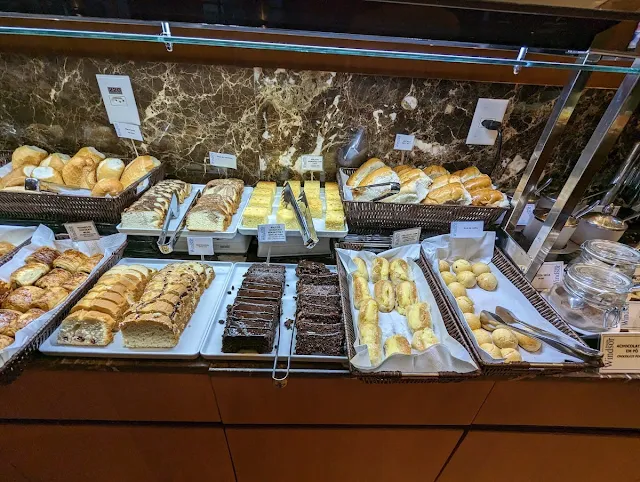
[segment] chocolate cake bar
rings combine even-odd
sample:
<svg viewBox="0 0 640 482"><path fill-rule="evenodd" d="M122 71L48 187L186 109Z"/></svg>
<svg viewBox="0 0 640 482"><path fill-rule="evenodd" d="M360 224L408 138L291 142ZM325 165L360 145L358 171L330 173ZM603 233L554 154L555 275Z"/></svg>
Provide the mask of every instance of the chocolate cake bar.
<svg viewBox="0 0 640 482"><path fill-rule="evenodd" d="M262 353L268 353L272 351L276 330L280 322L281 302L284 290L285 276L285 267L280 265L253 264L247 271L233 304L227 307L227 318L222 341L222 352L239 352L244 351Z"/></svg>
<svg viewBox="0 0 640 482"><path fill-rule="evenodd" d="M303 260L298 263L296 270L296 275L299 277L306 274L316 275L321 274L329 274L331 273L326 267L323 263L315 262L313 261Z"/></svg>

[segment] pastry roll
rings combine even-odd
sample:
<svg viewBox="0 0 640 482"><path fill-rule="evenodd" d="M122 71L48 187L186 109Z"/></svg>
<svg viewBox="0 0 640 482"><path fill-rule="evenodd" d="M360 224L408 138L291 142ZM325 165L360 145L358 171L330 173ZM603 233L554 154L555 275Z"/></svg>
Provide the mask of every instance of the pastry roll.
<svg viewBox="0 0 640 482"><path fill-rule="evenodd" d="M54 287L61 287L71 278L72 274L65 270L59 268L55 268L39 279L35 282L35 286L41 288L46 289Z"/></svg>
<svg viewBox="0 0 640 482"><path fill-rule="evenodd" d="M380 327L376 324L369 323L361 326L360 329L360 343L368 345L379 345L381 339L382 333Z"/></svg>
<svg viewBox="0 0 640 482"><path fill-rule="evenodd" d="M366 263L362 258L356 257L353 260L357 267L357 269L353 274L353 276L358 276L363 278L368 281L369 277L368 275L368 271Z"/></svg>
<svg viewBox="0 0 640 482"><path fill-rule="evenodd" d="M367 280L359 276L355 276L351 279L353 280L354 296L354 305L356 309L360 309L360 307L364 301L371 298L371 294L370 294Z"/></svg>
<svg viewBox="0 0 640 482"><path fill-rule="evenodd" d="M418 302L420 303L415 303L407 307L406 314L407 324L412 332L416 332L423 329L432 327L432 324L429 304L426 302Z"/></svg>
<svg viewBox="0 0 640 482"><path fill-rule="evenodd" d="M11 274L10 279L12 286L19 287L32 285L48 272L50 271L49 265L37 262L31 262L19 268Z"/></svg>
<svg viewBox="0 0 640 482"><path fill-rule="evenodd" d="M88 278L88 274L81 272L78 272L71 274L68 280L64 282L61 286L63 288L70 292L72 292Z"/></svg>
<svg viewBox="0 0 640 482"><path fill-rule="evenodd" d="M405 315L408 307L413 304L418 302L418 298L417 289L415 283L411 281L404 281L396 285L396 308L399 314Z"/></svg>
<svg viewBox="0 0 640 482"><path fill-rule="evenodd" d="M0 309L0 335L14 337L17 330L16 324L20 317L22 313L18 311L7 309Z"/></svg>
<svg viewBox="0 0 640 482"><path fill-rule="evenodd" d="M436 165L432 165L423 169L423 172L431 178L435 180L437 178L441 176L450 174L449 171L442 166Z"/></svg>
<svg viewBox="0 0 640 482"><path fill-rule="evenodd" d="M410 269L408 264L406 260L400 258L398 259L394 259L390 264L390 279L394 285L399 283L402 281L411 281L410 273Z"/></svg>
<svg viewBox="0 0 640 482"><path fill-rule="evenodd" d="M5 299L2 304L2 308L25 312L34 307L34 303L45 293L45 290L34 286L24 286L12 291Z"/></svg>
<svg viewBox="0 0 640 482"><path fill-rule="evenodd" d="M471 166L464 169L452 173L452 175L460 176L461 182L466 182L472 179L482 175L482 174L476 166Z"/></svg>
<svg viewBox="0 0 640 482"><path fill-rule="evenodd" d="M372 282L376 283L381 280L389 280L389 274L390 266L389 262L386 258L380 257L376 257L373 262L372 269Z"/></svg>
<svg viewBox="0 0 640 482"><path fill-rule="evenodd" d="M411 355L411 347L409 343L405 337L401 335L394 335L386 339L384 345L385 357L389 357L394 354L399 353L407 355Z"/></svg>
<svg viewBox="0 0 640 482"><path fill-rule="evenodd" d="M76 272L81 265L86 261L88 257L84 254L79 251L71 249L66 251L58 257L53 261L53 267L65 269L71 272Z"/></svg>
<svg viewBox="0 0 640 482"><path fill-rule="evenodd" d="M77 271L86 273L90 273L101 260L102 260L103 256L102 254L97 254L89 257L80 264Z"/></svg>
<svg viewBox="0 0 640 482"><path fill-rule="evenodd" d="M45 311L38 308L33 308L22 314L16 324L20 330L22 329L34 320L46 313Z"/></svg>
<svg viewBox="0 0 640 482"><path fill-rule="evenodd" d="M39 248L24 260L28 263L33 262L38 262L43 263L49 266L52 266L53 262L56 258L60 256L60 252L58 250L48 247L44 246Z"/></svg>
<svg viewBox="0 0 640 482"><path fill-rule="evenodd" d="M413 334L411 346L415 349L419 351L423 351L433 345L434 345L440 342L431 328L426 328L421 330L417 331Z"/></svg>
<svg viewBox="0 0 640 482"><path fill-rule="evenodd" d="M375 300L368 298L361 304L358 316L358 325L360 330L362 330L364 325L371 324L378 326L378 309L379 311L378 305Z"/></svg>
<svg viewBox="0 0 640 482"><path fill-rule="evenodd" d="M4 335L0 335L0 350L1 350L11 345L15 341L13 337L9 337Z"/></svg>
<svg viewBox="0 0 640 482"><path fill-rule="evenodd" d="M387 313L392 312L396 304L396 300L392 283L387 280L380 280L374 284L374 296L380 312Z"/></svg>
<svg viewBox="0 0 640 482"><path fill-rule="evenodd" d="M43 291L45 292L38 299L31 303L30 308L38 308L43 310L48 311L54 308L58 305L68 296L69 292L61 287L54 287Z"/></svg>
<svg viewBox="0 0 640 482"><path fill-rule="evenodd" d="M491 180L489 176L485 174L480 175L467 181L463 181L463 186L473 195L474 192L483 189L492 189L492 184Z"/></svg>

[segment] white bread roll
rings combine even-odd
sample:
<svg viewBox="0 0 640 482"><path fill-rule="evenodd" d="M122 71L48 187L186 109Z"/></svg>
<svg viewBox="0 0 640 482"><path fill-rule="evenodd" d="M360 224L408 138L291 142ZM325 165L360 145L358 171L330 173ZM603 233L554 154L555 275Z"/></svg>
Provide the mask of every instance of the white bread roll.
<svg viewBox="0 0 640 482"><path fill-rule="evenodd" d="M461 170L452 173L452 175L459 176L462 183L464 183L474 178L482 175L478 168L474 166L471 166Z"/></svg>
<svg viewBox="0 0 640 482"><path fill-rule="evenodd" d="M114 197L121 193L124 189L122 183L117 179L102 179L96 183L91 192L91 195L94 196L104 197L108 194L113 197Z"/></svg>
<svg viewBox="0 0 640 482"><path fill-rule="evenodd" d="M371 173L376 170L380 168L386 166L381 160L376 158L372 158L364 163L351 175L347 181L347 186L354 187L359 186L363 179Z"/></svg>
<svg viewBox="0 0 640 482"><path fill-rule="evenodd" d="M437 165L432 165L423 169L423 172L427 175L432 179L436 179L436 178L441 176L450 174L448 170L447 171L444 167Z"/></svg>
<svg viewBox="0 0 640 482"><path fill-rule="evenodd" d="M27 177L30 177L32 172L35 167L31 165L26 165L21 168L13 170L6 175L0 179L0 188L4 189L12 187L24 187L24 182Z"/></svg>
<svg viewBox="0 0 640 482"><path fill-rule="evenodd" d="M51 167L37 167L32 171L31 176L32 177L40 180L57 184L64 184L63 179L59 171L56 170Z"/></svg>
<svg viewBox="0 0 640 482"><path fill-rule="evenodd" d="M65 184L69 186L88 189L92 189L96 185L95 168L94 161L88 158L75 156L63 167L62 176Z"/></svg>
<svg viewBox="0 0 640 482"><path fill-rule="evenodd" d="M402 171L399 175L401 186L400 193L381 200L385 202L411 204L417 204L426 198L429 186L432 182L431 178L418 169L410 168Z"/></svg>
<svg viewBox="0 0 640 482"><path fill-rule="evenodd" d="M106 158L99 163L96 172L96 177L98 182L104 179L112 179L119 180L125 168L125 164L121 159L115 158Z"/></svg>
<svg viewBox="0 0 640 482"><path fill-rule="evenodd" d="M359 187L382 183L386 183L393 182L400 183L399 177L391 168L384 166L374 171L365 177L360 183ZM373 200L386 192L388 192L389 188L384 186L359 190L354 190L353 195L355 201L364 202Z"/></svg>
<svg viewBox="0 0 640 482"><path fill-rule="evenodd" d="M39 165L41 167L50 167L58 171L58 172L62 172L63 167L70 159L69 155L58 153L53 153L44 159Z"/></svg>
<svg viewBox="0 0 640 482"><path fill-rule="evenodd" d="M38 166L42 160L46 158L48 154L46 151L38 147L34 146L23 145L14 150L12 154L12 170L18 169L26 165Z"/></svg>
<svg viewBox="0 0 640 482"><path fill-rule="evenodd" d="M72 157L80 157L92 160L96 166L99 162L103 160L106 156L93 147L83 147Z"/></svg>
<svg viewBox="0 0 640 482"><path fill-rule="evenodd" d="M145 155L135 158L130 164L126 166L120 178L120 180L126 189L128 186L144 176L156 167L160 166L161 162L153 156Z"/></svg>

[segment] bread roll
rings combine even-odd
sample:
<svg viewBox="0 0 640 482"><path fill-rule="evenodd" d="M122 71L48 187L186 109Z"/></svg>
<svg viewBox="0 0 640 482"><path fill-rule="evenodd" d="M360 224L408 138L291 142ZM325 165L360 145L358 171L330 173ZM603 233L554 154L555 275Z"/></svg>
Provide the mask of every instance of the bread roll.
<svg viewBox="0 0 640 482"><path fill-rule="evenodd" d="M541 342L534 338L521 334L517 332L513 332L517 340L520 347L529 352L537 352L541 347Z"/></svg>
<svg viewBox="0 0 640 482"><path fill-rule="evenodd" d="M494 291L497 287L497 283L498 285L497 279L494 274L490 273L481 273L477 278L477 283L479 287L485 290L490 291Z"/></svg>
<svg viewBox="0 0 640 482"><path fill-rule="evenodd" d="M34 303L45 293L45 290L34 286L24 286L10 292L4 300L2 304L2 308L25 312L34 307Z"/></svg>
<svg viewBox="0 0 640 482"><path fill-rule="evenodd" d="M61 173L65 165L70 159L69 155L58 153L54 153L45 158L39 165L41 167L50 167Z"/></svg>
<svg viewBox="0 0 640 482"><path fill-rule="evenodd" d="M358 187L365 177L366 177L374 171L380 168L386 166L381 160L376 158L372 158L364 163L351 175L347 181L347 186L354 187Z"/></svg>
<svg viewBox="0 0 640 482"><path fill-rule="evenodd" d="M83 147L72 157L84 158L93 161L95 168L106 156L93 147Z"/></svg>
<svg viewBox="0 0 640 482"><path fill-rule="evenodd" d="M116 179L105 178L97 182L93 188L91 192L91 196L102 197L106 196L107 194L114 197L120 194L124 189L124 187L120 181Z"/></svg>
<svg viewBox="0 0 640 482"><path fill-rule="evenodd" d="M472 205L477 206L500 207L504 204L505 196L499 191L490 188L488 189L480 189L470 193L472 200Z"/></svg>
<svg viewBox="0 0 640 482"><path fill-rule="evenodd" d="M79 188L92 189L96 183L95 166L94 162L89 158L74 156L64 167L62 173L62 177L66 185Z"/></svg>
<svg viewBox="0 0 640 482"><path fill-rule="evenodd" d="M27 286L32 285L47 273L50 271L50 267L46 264L37 262L32 262L24 265L13 272L10 277L11 284L15 287Z"/></svg>
<svg viewBox="0 0 640 482"><path fill-rule="evenodd" d="M479 346L489 343L489 344L493 344L492 338L491 337L491 333L483 329L474 329L476 330L472 330L472 332Z"/></svg>
<svg viewBox="0 0 640 482"><path fill-rule="evenodd" d="M516 348L518 345L518 341L512 331L505 328L498 328L491 333L493 344L500 348Z"/></svg>
<svg viewBox="0 0 640 482"><path fill-rule="evenodd" d="M481 322L479 316L473 313L463 313L465 319L469 327L473 330L479 329L482 328Z"/></svg>
<svg viewBox="0 0 640 482"><path fill-rule="evenodd" d="M466 288L473 288L476 284L476 276L470 271L463 271L458 273L456 277L457 281L461 284Z"/></svg>
<svg viewBox="0 0 640 482"><path fill-rule="evenodd" d="M31 165L27 165L22 167L18 169L13 170L0 179L0 188L4 189L14 187L24 187L24 183L26 178L31 176L31 174L35 167Z"/></svg>
<svg viewBox="0 0 640 482"><path fill-rule="evenodd" d="M379 320L378 313L379 309L378 305L376 301L370 298L368 298L361 303L358 315L358 326L361 331L364 324L373 324L377 326Z"/></svg>
<svg viewBox="0 0 640 482"><path fill-rule="evenodd" d="M438 165L432 165L423 169L423 172L430 177L430 178L435 180L437 178L444 175L448 175L449 173L450 172L443 167Z"/></svg>
<svg viewBox="0 0 640 482"><path fill-rule="evenodd" d="M354 257L353 260L357 267L357 271L353 272L353 276L358 276L363 278L368 281L369 277L368 275L368 271L366 263L363 259L359 257Z"/></svg>
<svg viewBox="0 0 640 482"><path fill-rule="evenodd" d="M419 169L410 168L403 171L399 174L400 182L400 192L381 200L381 202L392 203L419 204L427 196L428 188L431 183L431 179Z"/></svg>
<svg viewBox="0 0 640 482"><path fill-rule="evenodd" d="M444 260L439 260L438 265L440 273L441 272L449 272L450 270L450 266L448 262Z"/></svg>
<svg viewBox="0 0 640 482"><path fill-rule="evenodd" d="M60 172L56 170L51 167L37 167L31 172L31 177L44 181L48 182L62 185L64 182Z"/></svg>
<svg viewBox="0 0 640 482"><path fill-rule="evenodd" d="M471 271L471 265L468 260L460 259L454 262L452 266L453 272L457 274L464 271Z"/></svg>
<svg viewBox="0 0 640 482"><path fill-rule="evenodd" d="M389 262L386 258L380 257L376 257L373 262L372 269L372 282L376 283L377 281L384 280L389 280L389 276L390 266Z"/></svg>
<svg viewBox="0 0 640 482"><path fill-rule="evenodd" d="M44 289L44 293L36 300L31 304L30 308L38 308L47 311L51 310L57 306L68 296L69 292L61 287L56 287L45 290Z"/></svg>
<svg viewBox="0 0 640 482"><path fill-rule="evenodd" d="M380 328L377 323L367 323L359 326L359 330L360 344L375 344L380 345L382 333Z"/></svg>
<svg viewBox="0 0 640 482"><path fill-rule="evenodd" d="M34 146L23 145L14 150L12 154L12 170L19 169L26 165L38 166L42 160L46 158L48 154L46 151L38 147Z"/></svg>
<svg viewBox="0 0 640 482"><path fill-rule="evenodd" d="M387 313L392 312L396 304L396 299L392 283L387 280L380 280L374 284L374 297L378 305L379 312Z"/></svg>
<svg viewBox="0 0 640 482"><path fill-rule="evenodd" d="M161 162L153 156L145 155L138 157L125 167L120 179L125 189L131 184L143 177L155 168L161 165Z"/></svg>
<svg viewBox="0 0 640 482"><path fill-rule="evenodd" d="M466 288L460 283L456 281L452 282L447 285L448 288L455 298L460 297L468 295L467 294Z"/></svg>
<svg viewBox="0 0 640 482"><path fill-rule="evenodd" d="M482 175L478 168L474 166L470 166L462 170L454 172L452 175L459 176L463 183L481 175Z"/></svg>
<svg viewBox="0 0 640 482"><path fill-rule="evenodd" d="M411 331L414 332L427 328L431 328L432 324L429 303L425 302L418 302L407 307L406 314L407 323Z"/></svg>
<svg viewBox="0 0 640 482"><path fill-rule="evenodd" d="M471 203L471 196L460 183L451 183L439 188L432 189L428 194L422 204L446 204L467 205Z"/></svg>
<svg viewBox="0 0 640 482"><path fill-rule="evenodd" d="M505 362L508 363L512 363L519 362L523 361L521 355L517 349L511 348L504 348L500 350L502 358L505 358Z"/></svg>
<svg viewBox="0 0 640 482"><path fill-rule="evenodd" d="M412 281L403 281L396 285L396 310L402 315L406 315L406 311L409 306L413 304L418 302L418 296L416 284Z"/></svg>
<svg viewBox="0 0 640 482"><path fill-rule="evenodd" d="M367 345L370 362L372 366L376 366L381 362L382 358L382 349L380 344L369 344Z"/></svg>
<svg viewBox="0 0 640 482"><path fill-rule="evenodd" d="M359 276L355 276L351 279L353 280L354 298L354 305L356 309L360 309L361 304L366 300L371 298L370 294L367 280Z"/></svg>
<svg viewBox="0 0 640 482"><path fill-rule="evenodd" d="M393 168L394 172L396 172L399 176L404 172L408 171L408 170L412 169L412 167L407 165L399 165L394 167Z"/></svg>
<svg viewBox="0 0 640 482"><path fill-rule="evenodd" d="M446 174L435 179L431 186L431 190L439 189L453 183L454 184L461 184L459 176L452 175Z"/></svg>
<svg viewBox="0 0 640 482"><path fill-rule="evenodd" d="M125 164L121 159L115 158L106 158L99 163L96 172L96 177L98 182L104 179L112 179L119 180L125 168Z"/></svg>
<svg viewBox="0 0 640 482"><path fill-rule="evenodd" d="M463 182L463 186L471 193L483 189L492 188L492 182L489 176L485 174L482 174L478 176L469 180Z"/></svg>
<svg viewBox="0 0 640 482"><path fill-rule="evenodd" d="M441 277L442 275L443 280L447 286L452 283L457 281L456 276L456 275L448 271L444 272L441 272Z"/></svg>
<svg viewBox="0 0 640 482"><path fill-rule="evenodd" d="M9 346L15 342L13 341L15 341L13 337L6 336L4 335L0 335L0 350L1 350Z"/></svg>
<svg viewBox="0 0 640 482"><path fill-rule="evenodd" d="M487 264L480 262L476 262L478 263L474 263L471 267L471 271L477 276L478 276L483 273L489 273L491 272L490 268Z"/></svg>
<svg viewBox="0 0 640 482"><path fill-rule="evenodd" d="M440 342L431 328L426 328L421 330L417 331L413 334L411 346L415 349L419 351L423 351L433 345L434 345Z"/></svg>
<svg viewBox="0 0 640 482"><path fill-rule="evenodd" d="M501 350L492 343L485 343L480 345L480 348L487 352L491 357L497 359L501 359L502 355Z"/></svg>
<svg viewBox="0 0 640 482"><path fill-rule="evenodd" d="M390 266L390 279L393 284L397 284L403 281L410 281L411 279L409 266L406 260L398 258L391 261Z"/></svg>
<svg viewBox="0 0 640 482"><path fill-rule="evenodd" d="M16 325L22 313L18 311L5 309L0 309L0 335L15 337L15 334L18 329Z"/></svg>
<svg viewBox="0 0 640 482"><path fill-rule="evenodd" d="M393 182L400 183L399 176L390 168L386 166L383 166L367 175L360 183L359 187L367 186L376 184ZM389 188L385 186L371 188L358 190L353 190L353 197L355 201L362 202L370 201L389 191Z"/></svg>
<svg viewBox="0 0 640 482"><path fill-rule="evenodd" d="M467 296L458 296L460 297L456 297L456 301L459 307L463 313L473 313L474 311L474 304L472 300Z"/></svg>
<svg viewBox="0 0 640 482"><path fill-rule="evenodd" d="M411 355L411 347L408 341L404 336L400 335L394 335L386 339L384 345L385 357L387 358L394 354L399 353L407 355Z"/></svg>

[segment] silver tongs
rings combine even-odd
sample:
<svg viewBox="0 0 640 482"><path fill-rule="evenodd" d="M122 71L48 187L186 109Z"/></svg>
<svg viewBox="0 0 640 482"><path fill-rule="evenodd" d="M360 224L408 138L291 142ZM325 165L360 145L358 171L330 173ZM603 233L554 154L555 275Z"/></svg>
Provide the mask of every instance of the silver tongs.
<svg viewBox="0 0 640 482"><path fill-rule="evenodd" d="M480 315L481 323L494 329L504 326L508 326L508 328L519 333L539 340L549 345L562 352L581 359L587 362L597 364L603 355L600 351L578 343L570 337L549 332L545 330L527 323L515 317L511 311L505 308L498 306L495 313L483 310Z"/></svg>
<svg viewBox="0 0 640 482"><path fill-rule="evenodd" d="M34 178L26 178L24 184L25 191L54 193L57 194L67 194L85 196L91 196L91 190L83 188L78 188L44 181Z"/></svg>
<svg viewBox="0 0 640 482"><path fill-rule="evenodd" d="M384 192L379 196L371 200L371 202L376 202L391 196L398 193L401 188L400 183L396 182L386 182L384 183L380 183L363 186L359 186L351 189L354 191L360 191L366 189L380 187L388 187L389 190Z"/></svg>
<svg viewBox="0 0 640 482"><path fill-rule="evenodd" d="M300 232L302 236L304 245L308 249L315 247L319 240L313 223L313 219L311 213L304 191L302 191L297 199L295 197L289 183L285 183L282 192L283 199L286 206L291 205L298 222Z"/></svg>
<svg viewBox="0 0 640 482"><path fill-rule="evenodd" d="M171 198L170 205L165 218L162 230L157 242L158 247L163 254L168 254L172 253L177 239L184 225L184 218L176 230L172 235L168 241L167 238L169 226L172 219L177 219L179 215L179 204L175 193L173 193ZM196 200L198 196L194 197L194 201ZM184 212L186 217L186 213L188 210ZM192 201L191 205L193 205Z"/></svg>

